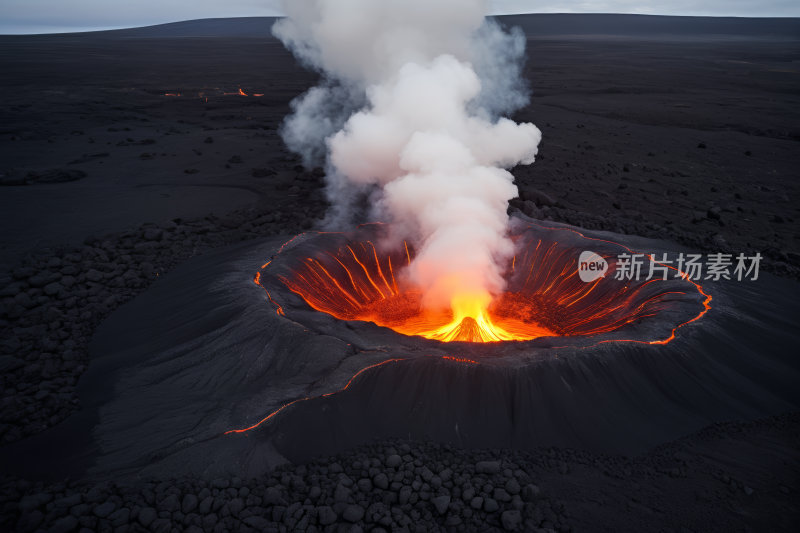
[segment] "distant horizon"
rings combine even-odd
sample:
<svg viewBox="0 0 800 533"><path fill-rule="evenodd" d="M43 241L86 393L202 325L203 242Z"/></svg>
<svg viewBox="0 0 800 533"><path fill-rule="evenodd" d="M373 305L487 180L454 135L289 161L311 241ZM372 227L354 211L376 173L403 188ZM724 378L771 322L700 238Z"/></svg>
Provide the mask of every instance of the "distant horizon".
<svg viewBox="0 0 800 533"><path fill-rule="evenodd" d="M75 34L144 28L204 20L214 20L260 18L283 18L284 14L275 14L273 15L235 16L225 17L207 17L173 20L163 22L147 23L127 26L109 25L86 26L24 25L16 25L9 27L0 23L0 35L5 36ZM674 18L738 19L751 19L755 20L776 19L800 19L800 16L747 16L725 15L687 15L609 12L522 12L518 13L496 13L486 16L563 15L617 15ZM10 29L19 31L6 31Z"/></svg>

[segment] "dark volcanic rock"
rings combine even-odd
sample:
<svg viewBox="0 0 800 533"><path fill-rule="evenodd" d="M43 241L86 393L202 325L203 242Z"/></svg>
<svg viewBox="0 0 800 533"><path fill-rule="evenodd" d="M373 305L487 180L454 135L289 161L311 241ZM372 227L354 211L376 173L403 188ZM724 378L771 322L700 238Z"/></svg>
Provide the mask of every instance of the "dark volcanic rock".
<svg viewBox="0 0 800 533"><path fill-rule="evenodd" d="M107 152L96 152L94 153L84 154L79 158L69 162L68 164L79 164L88 162L96 160L102 158L108 157L111 155Z"/></svg>
<svg viewBox="0 0 800 533"><path fill-rule="evenodd" d="M476 464L475 467L476 472L480 474L488 474L492 475L500 472L500 463L495 461L481 461Z"/></svg>
<svg viewBox="0 0 800 533"><path fill-rule="evenodd" d="M345 509L342 516L346 520L354 523L360 521L364 516L365 511L362 506L356 505L348 505Z"/></svg>
<svg viewBox="0 0 800 533"><path fill-rule="evenodd" d="M256 178L263 178L278 174L273 169L267 168L254 168L252 171L252 176Z"/></svg>
<svg viewBox="0 0 800 533"><path fill-rule="evenodd" d="M79 170L52 169L50 170L28 174L27 179L28 182L43 183L57 183L75 181L87 177L87 173L83 171Z"/></svg>
<svg viewBox="0 0 800 533"><path fill-rule="evenodd" d="M556 200L555 200L547 194L537 189L530 189L523 189L520 196L523 201L529 201L534 202L536 206L544 206L551 207L556 204Z"/></svg>
<svg viewBox="0 0 800 533"><path fill-rule="evenodd" d="M0 177L0 185L7 186L19 186L26 185L27 180L26 176L20 173L15 173L7 173L1 176Z"/></svg>
<svg viewBox="0 0 800 533"><path fill-rule="evenodd" d="M727 511L732 502L752 515L751 522L772 529L780 520L797 518L796 510L781 518L770 511L776 502L792 493L785 484L797 473L791 466L777 478L749 471L755 458L735 451L739 443L772 442L778 451L795 437L800 421L796 413L758 421L715 424L693 434L633 458L590 454L584 451L555 447L525 450L497 449L463 450L439 443L396 439L366 444L298 466L285 464L251 479L231 478L139 481L97 485L73 483L68 497L63 483L34 485L23 480L0 478L0 485L13 502L0 515L0 526L7 530L72 531L80 527L104 532L103 523L117 529L130 523L154 531L169 531L180 526L185 531L212 531L238 522L267 531L278 524L301 530L312 526L376 531L394 527L418 528L424 524L427 529L463 525L476 530L488 523L507 531L547 529L562 531L594 531L598 523L612 530L633 533L650 529L665 530L695 527L710 513L715 515L716 531L732 530L740 518ZM548 495L531 484L507 502L472 495L473 487L463 489L463 499L445 494L413 498L407 502L381 503L392 498L378 488L358 494L360 502L326 504L330 500L319 491L312 495L300 488L299 479L316 484L328 494L347 477L329 477L336 464L370 464L371 457L396 451L419 458L422 467L411 464L407 475L413 484L404 488L422 487L423 475L413 472L441 470L439 476L451 469L458 477L465 476L483 490L494 490L486 480L490 477L495 484L536 477L538 484L548 484ZM580 492L571 484L564 485L549 468L556 461L567 464ZM495 474L471 474L481 458L497 458L502 470ZM756 459L763 468L767 463L782 464L791 452L783 451ZM749 485L767 483L766 503L752 501L760 492ZM263 497L273 489L282 495L274 504ZM710 495L722 489L726 496L722 501ZM378 470L385 474L390 467L378 464ZM183 492L181 508L172 512ZM218 498L211 495L210 487L219 492ZM696 456L685 450L703 451ZM742 474L751 478L745 483ZM686 493L697 497L683 498Z"/></svg>
<svg viewBox="0 0 800 533"><path fill-rule="evenodd" d="M762 270L796 279L799 265L792 254L797 250L797 217L792 208L797 203L791 184L792 169L796 168L796 152L790 145L797 137L792 113L793 82L770 70L770 64L786 62L786 45L748 39L747 41L729 40L723 45L637 41L637 45L624 50L622 62L618 53L607 53L618 45L594 41L591 47L553 47L551 44L530 40L530 50L546 49L547 53L533 53L539 63L528 63L535 94L542 96L520 112L520 120L534 120L545 132L545 158L540 158L532 167L522 169L518 181L522 190L530 184L571 209L550 208L542 216L531 208L523 213L537 219L548 218L574 226L668 240L697 251L753 254L760 252L765 257ZM0 435L6 443L35 435L44 426L57 428L79 408L74 390L89 364L87 345L96 327L116 307L140 295L154 279L165 279L164 274L191 256L201 255L214 248L261 236L300 231L294 228L314 222L309 212L309 218L294 220L294 209L276 205L254 216L241 209L242 224L224 227L218 220L212 224L182 223L183 230L160 241L143 241L144 227L115 238L103 237L95 244L95 239L86 239L86 248L77 247L84 257L72 262L76 272L60 270L62 279L38 287L27 285L28 278L48 269L49 257L26 259L26 267L33 271L17 279L27 284L2 289L10 292L0 298L0 329L3 335L0 354L13 351L3 358L3 389L7 392L0 422ZM437 455L442 450L412 442L414 451L430 472L436 472L442 483L440 490L452 490L457 486L456 479L464 479L473 473L461 467L488 459L518 463L502 470L514 471L514 477L525 487L520 494L525 495L529 482L548 489L580 478L580 496L568 492L569 512L554 499L545 506L522 510L525 519L536 523L520 526L533 531L544 524L560 529L577 515L581 519L572 530L594 531L598 523L616 531L780 530L779 517L793 522L777 512L774 519L763 510L786 509L795 493L792 479L753 481L750 473L738 477L729 471L715 470L714 461L693 470L695 448L679 462L674 454L686 453L684 442L672 449L669 446L641 461L612 456L594 456L576 450L557 448L542 450L523 460L508 449L456 450L452 454ZM86 136L75 136L62 143L64 137L78 131L92 135L98 146L121 139L105 132L138 131L128 134L137 139L159 135L141 130L170 120L187 119L183 128L193 135L172 135L169 141L197 144L199 131L229 125L224 136L253 121L221 118L224 113L240 115L243 110L238 101L247 102L244 97L231 97L236 103L201 120L205 123L193 124L204 109L184 106L188 101L175 98L172 109L159 103L154 108L146 91L126 91L118 102L113 93L103 88L107 77L116 77L121 87L140 87L141 76L150 76L153 62L135 59L159 54L159 60L171 64L164 40L136 39L135 49L110 39L104 47L109 52L88 61L63 60L70 45L37 43L40 56L14 60L3 70L12 90L6 116L15 140L3 139L9 161L35 154L36 164L57 166L70 159L63 155L82 151L67 144L86 142ZM303 508L307 497L314 500L293 526L300 529L315 522L301 523L329 498L340 480L329 480L311 465L303 480L320 492L312 498L313 488L308 493L295 492L295 480L284 481L283 476L295 475L293 471L268 472L251 488L251 494L238 496L246 506L236 519L224 505L212 511L214 497L206 494L201 500L211 499L205 513L191 517L182 510L160 519L163 529L193 531L233 530L246 524L259 530L278 531L278 524L272 521L274 506L286 508L299 502ZM409 491L418 498L421 488L397 491L398 502L367 512L359 528L378 532L417 527L438 531L444 523L457 527L456 519L463 522L466 530L503 528L502 513L515 509L510 506L490 516L467 516L452 507L445 516L439 516L428 499L402 503ZM85 526L89 530L109 531L123 526L111 521L123 508L137 527L140 508L156 505L169 491L179 491L182 506L188 493L197 492L207 480L170 480L162 486L160 478L137 481L140 485L130 490L115 487L109 493L127 504L102 520L90 510L104 501L91 502L86 498L74 507L80 522L65 525L78 531ZM114 157L113 174L120 172L124 180L127 166L146 177L144 179L154 181L149 170L164 161L181 161L174 169L189 168L196 164L188 145L175 149L181 156L154 158L152 154L142 161L137 152L125 157L125 141ZM271 135L288 107L287 102L298 94L294 85L286 85L258 101L259 107L245 106L246 114L262 122L270 112ZM218 71L228 81L234 55L248 73L256 62L243 61L248 52L239 40L217 38L214 58L202 54L202 61L217 61ZM69 497L71 491L84 491L71 483L50 488L14 481L3 486L4 507L13 514L15 499L48 490L51 497ZM46 531L74 508L46 508L47 502L28 511L24 522L0 529ZM176 77L173 85L222 84L206 78L215 70L188 67L198 60L182 55L175 69L163 68L158 75ZM350 470L354 462L382 455L384 461L389 447L394 447L402 457L401 444L376 442L374 447L351 451L366 457L338 456L336 460ZM749 431L750 425L716 425L704 434L704 439L690 442L694 448L729 433L733 439ZM92 184L89 180L60 189L81 190L80 195L66 196L60 202L87 217L89 212L80 198L94 198L82 190ZM269 58L287 67L281 78L305 88L309 83L300 69L290 70L294 60L287 53ZM46 80L41 85L20 90L20 76L29 75L13 65L41 65ZM680 58L693 57L697 49L717 60L722 56L725 74L719 69L696 68ZM251 165L273 165L271 147L264 148L264 139L253 137ZM674 107L671 103L665 106L647 102L671 84L682 88L679 96L682 103ZM38 214L36 223L46 227L54 223L67 226L76 224L61 210ZM676 484L684 481L703 484L702 492L711 496L712 501L699 500L714 519L704 518L704 514L694 507L695 486ZM729 113L730 106L720 113L714 103L725 100L725 87L735 87L737 102L736 113ZM281 486L281 502L269 505L254 498L263 498L268 481ZM8 238L20 238L26 249L40 238L21 227L9 230ZM323 201L322 194L301 196L312 182L301 180L292 202ZM52 99L44 90L68 85L71 106ZM92 181L105 182L101 169L109 166L103 159L89 159L82 162L92 166ZM47 125L47 131L33 131L32 125L42 121L38 116L21 114L31 110L47 115L49 123L61 121L61 126ZM453 487L447 487L438 461L448 460L455 473ZM54 79L63 71L65 76L90 83L91 89L82 94L77 86ZM599 65L602 76L593 75L591 69L564 68L571 60ZM278 179L260 182L265 191L260 193L273 199L286 197L272 190ZM252 224L266 213L277 210L291 214L261 224ZM549 486L540 477L557 475L565 464L569 475ZM511 494L508 478L482 480ZM4 186L16 179L19 186L27 183L26 171L0 180ZM708 200L724 206L719 220L708 214ZM688 140L700 130L709 149L694 149L697 142ZM297 162L290 157L273 164L278 171L286 171ZM793 456L773 470L779 477L784 471L792 472ZM635 167L628 162L647 152L648 167ZM365 505L381 504L381 496L370 488ZM598 197L590 191L614 189L618 198ZM767 352L775 352L770 336L758 340ZM226 491L233 488L233 481L224 489L220 502L231 502L235 497ZM26 187L12 192L16 193L41 194L44 188ZM620 175L631 178L626 189L615 189ZM14 102L14 99L36 93L36 101L31 103ZM734 370L733 377L752 374L750 366ZM185 78L187 72L203 72L197 83ZM591 94L593 98L575 99L574 89ZM709 314L719 314L720 299L715 298ZM217 178L210 166L199 167L205 176ZM709 194L714 184L725 195L725 199ZM516 466L527 469L530 480L518 476ZM396 481L397 472L386 472L390 488ZM745 75L748 84L725 82ZM777 100L765 97L779 92L789 100ZM354 469L353 481L369 474ZM670 69L653 69L651 66L669 62ZM118 57L133 53L131 61L119 62ZM194 180L196 176L179 173L178 179ZM536 76L538 69L548 69L548 77ZM247 150L244 136L233 140ZM46 234L36 247L49 246ZM176 207L170 217L190 210ZM403 525L399 510L413 523ZM145 491L153 495L153 501L145 503ZM362 355L370 352L354 341ZM580 113L582 124L576 126L575 113ZM121 227L129 223L109 223L108 227ZM259 188L259 182L249 181L246 186ZM648 365L657 365L650 357L642 360ZM745 64L730 60L751 57ZM762 454L752 453L753 460L763 460ZM124 122L108 128L108 120ZM615 345L608 353L626 350ZM105 235L105 227L90 230ZM581 509L591 509L589 521ZM374 516L386 518L384 523L375 522ZM78 244L83 235L69 237ZM430 499L439 495L426 488ZM735 514L737 523L724 522ZM606 19L599 27L613 27ZM732 209L727 209L726 199L731 198ZM608 85L608 78L623 81ZM79 108L85 104L94 109L85 111ZM718 498L718 490L724 491L725 499ZM53 252L63 259L63 249ZM141 173L140 166L153 165ZM548 386L560 383L558 376ZM46 47L57 46L57 54ZM12 213L9 218L25 219ZM636 209L641 215L634 215L629 210ZM21 294L22 305L14 299ZM363 441L372 443L372 434ZM11 246L5 250L13 258ZM594 475L602 481L594 485ZM754 181L764 187L751 187ZM254 516L242 518L252 510ZM525 29L527 18L520 19ZM688 495L685 502L678 495ZM428 507L414 507L422 502ZM147 460L158 460L157 454ZM261 517L265 522L252 522Z"/></svg>
<svg viewBox="0 0 800 533"><path fill-rule="evenodd" d="M721 218L721 214L722 210L719 206L715 206L713 207L712 207L707 211L706 215L709 219L718 220Z"/></svg>

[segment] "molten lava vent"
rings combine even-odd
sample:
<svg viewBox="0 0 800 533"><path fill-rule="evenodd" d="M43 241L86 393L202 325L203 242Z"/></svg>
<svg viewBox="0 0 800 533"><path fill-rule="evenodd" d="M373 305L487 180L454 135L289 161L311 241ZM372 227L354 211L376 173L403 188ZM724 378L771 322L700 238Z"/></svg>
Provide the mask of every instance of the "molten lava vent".
<svg viewBox="0 0 800 533"><path fill-rule="evenodd" d="M440 341L490 342L505 341L528 341L540 338L569 337L595 337L657 344L669 342L679 327L700 317L708 307L709 298L696 283L678 277L675 269L669 269L666 281L660 271L648 281L649 259L645 258L639 279L615 279L618 255L632 251L614 242L588 238L573 230L532 225L518 225L511 235L517 250L505 268L506 289L485 306L473 301L454 302L451 309L429 309L423 306L423 293L407 281L403 271L414 259L416 251L410 242L386 249L386 227L379 225L367 225L352 233L303 234L289 244L256 275L256 282L265 288L278 313L284 314L284 307L300 307L290 297L281 302L273 296L290 290L308 306L342 320L371 322L407 336L419 336ZM579 255L588 249L609 262L607 274L589 282L582 281L578 269Z"/></svg>

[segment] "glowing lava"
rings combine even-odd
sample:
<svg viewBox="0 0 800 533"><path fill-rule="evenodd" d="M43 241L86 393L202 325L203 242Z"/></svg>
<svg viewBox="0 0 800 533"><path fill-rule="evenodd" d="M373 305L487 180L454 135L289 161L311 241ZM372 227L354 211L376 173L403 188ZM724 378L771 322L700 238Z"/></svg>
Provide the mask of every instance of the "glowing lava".
<svg viewBox="0 0 800 533"><path fill-rule="evenodd" d="M293 292L299 295L313 308L343 320L369 321L407 335L415 335L446 342L454 341L477 342L518 341L550 336L582 336L606 333L659 314L690 293L704 293L695 284L682 280L615 280L610 276L587 283L580 280L577 269L576 243L552 241L527 234L512 237L518 244L518 253L509 264L505 273L506 291L495 298L488 294L462 294L454 298L449 309L431 309L423 305L423 292L406 282L400 271L414 260L414 249L406 243L399 251L379 252L371 240L340 240L338 246L320 250L311 257L296 257L277 278ZM602 253L613 272L616 260L614 253Z"/></svg>
<svg viewBox="0 0 800 533"><path fill-rule="evenodd" d="M492 316L488 311L492 298L488 293L474 295L462 295L454 297L450 314L442 313L438 317L452 316L448 323L435 329L425 331L403 324L393 327L396 331L410 335L417 335L445 342L457 341L472 342L491 342L515 340L528 340L543 336L555 335L554 333L534 323L515 322L508 320L502 320ZM432 314L423 309L421 314Z"/></svg>
<svg viewBox="0 0 800 533"><path fill-rule="evenodd" d="M328 313L340 319L370 321L406 335L416 335L443 341L491 342L513 340L525 340L555 334L533 322L525 322L513 317L502 318L494 315L490 309L491 298L490 294L462 295L453 299L451 309L430 309L422 306L423 294L417 288L405 286L395 278L395 265L411 264L412 256L407 244L402 253L388 253L381 260L372 241L351 243L342 247L334 254L329 252L317 258L309 258L292 271L292 275L279 277L292 291L300 295L314 309Z"/></svg>

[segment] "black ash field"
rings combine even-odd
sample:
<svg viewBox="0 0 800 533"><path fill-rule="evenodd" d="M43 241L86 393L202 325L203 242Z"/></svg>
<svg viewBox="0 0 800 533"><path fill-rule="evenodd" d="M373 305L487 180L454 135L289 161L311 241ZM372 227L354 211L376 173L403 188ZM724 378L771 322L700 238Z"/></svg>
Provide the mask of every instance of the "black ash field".
<svg viewBox="0 0 800 533"><path fill-rule="evenodd" d="M714 299L710 313L664 347L613 345L554 357L545 345L491 352L405 339L369 324L322 319L289 292L267 295L251 279L294 235L313 230L326 211L323 171L303 169L277 133L291 100L318 82L269 34L270 19L211 20L83 35L0 37L3 106L0 136L0 317L2 525L8 531L362 531L795 531L800 520L800 392L799 235L800 25L796 20L708 20L613 16L527 16L500 18L527 31L526 75L533 89L531 103L511 118L535 123L544 134L536 164L512 170L522 194L509 211L523 222L570 228L645 250L764 255L759 281L708 284ZM346 391L294 405L248 433L224 433L253 425L291 400L339 391L364 370ZM440 356L494 363L479 371L469 362L449 362ZM287 314L276 314L274 297Z"/></svg>

